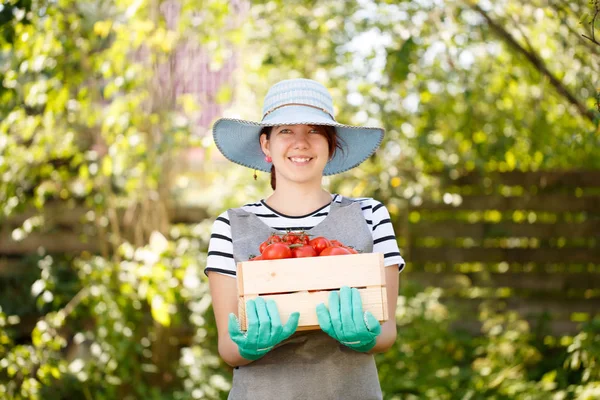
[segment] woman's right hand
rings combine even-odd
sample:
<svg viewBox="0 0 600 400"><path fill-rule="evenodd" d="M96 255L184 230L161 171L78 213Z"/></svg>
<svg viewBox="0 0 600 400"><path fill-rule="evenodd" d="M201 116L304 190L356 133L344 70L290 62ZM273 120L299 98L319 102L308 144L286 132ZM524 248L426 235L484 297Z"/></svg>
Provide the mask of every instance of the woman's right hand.
<svg viewBox="0 0 600 400"><path fill-rule="evenodd" d="M230 337L237 345L239 350L240 355L246 359L254 361L262 357L271 350L279 343L288 338L297 330L300 313L296 312L292 313L285 326L282 325L276 303L271 299L266 301L258 296L255 300L247 300L246 307L247 321L248 331L242 332L238 318L233 313L229 313L228 329Z"/></svg>

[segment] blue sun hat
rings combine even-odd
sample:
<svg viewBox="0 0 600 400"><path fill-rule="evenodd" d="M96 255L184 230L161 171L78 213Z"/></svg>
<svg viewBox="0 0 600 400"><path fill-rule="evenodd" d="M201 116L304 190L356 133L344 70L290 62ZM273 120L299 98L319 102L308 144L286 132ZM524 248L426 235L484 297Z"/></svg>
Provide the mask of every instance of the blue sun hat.
<svg viewBox="0 0 600 400"><path fill-rule="evenodd" d="M333 126L344 145L344 152L337 150L333 157L326 165L323 175L337 174L351 169L359 165L374 153L380 145L384 135L384 129L373 127L359 127L341 124L335 120L332 97L323 85L313 80L305 79L291 79L278 82L270 88L264 100L262 121L256 122L227 118L222 118L216 121L213 127L213 137L218 148L225 157L233 162L249 168L267 172L271 172L271 164L266 162L260 145L259 134L263 127L287 125L318 125Z"/></svg>

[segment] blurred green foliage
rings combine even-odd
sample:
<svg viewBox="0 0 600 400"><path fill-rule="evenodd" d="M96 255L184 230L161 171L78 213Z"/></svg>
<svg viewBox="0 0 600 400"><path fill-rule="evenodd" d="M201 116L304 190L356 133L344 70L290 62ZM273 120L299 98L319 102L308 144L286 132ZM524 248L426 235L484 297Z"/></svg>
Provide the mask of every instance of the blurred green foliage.
<svg viewBox="0 0 600 400"><path fill-rule="evenodd" d="M528 324L515 313L499 312L489 305L482 306L479 318L484 324L481 336L475 337L460 329L461 319L441 302L442 289L425 289L409 283L402 288L397 316L398 326L398 339L392 351L376 356L385 398L395 399L594 399L600 394L597 374L599 357L598 344L600 337L600 320L596 319L583 325L580 333L573 337L555 338L551 336L540 337L530 332ZM582 341L586 342L585 356L579 352Z"/></svg>
<svg viewBox="0 0 600 400"><path fill-rule="evenodd" d="M85 227L83 236L99 244L99 254L29 254L24 262L35 268L15 279L29 296L25 299L3 286L0 295L0 397L8 399L225 399L232 373L217 356L215 327L206 280L202 273L211 220L189 226L171 224L173 161L182 147L203 146L210 161L214 146L191 136L191 113L199 108L191 96L174 97L172 83L156 80L173 59L176 48L191 40L209 49L214 69L235 55L243 61L243 84L221 88L216 99L223 103L235 98L234 108L244 116L255 120L263 93L277 80L292 77L315 78L332 90L340 122L383 125L388 131L380 152L360 168L325 181L332 191L352 196L373 196L387 204L395 219L401 211L400 199L439 198L437 170L452 178L472 170L495 171L572 167L598 168L600 157L596 80L600 46L580 35L593 36L597 5L545 0L524 3L508 0L479 7L475 2L382 2L255 1L236 10L231 2L179 0L179 23L169 25L160 12L166 1L13 0L0 4L0 225L33 209L39 211L8 233L17 242L35 233L52 234L51 219L42 212L46 203L61 201L67 214L77 205L90 209L78 223ZM460 329L460 315L440 301L442 290L424 290L404 280L397 316L399 335L395 348L376 357L386 399L591 399L600 397L600 320L590 320L576 336L558 338L533 333L519 315L481 308L482 336L473 337ZM267 193L265 176L255 185L248 185L252 173L237 167L224 171L217 163L205 166L210 187L203 189L203 203L213 213Z"/></svg>
<svg viewBox="0 0 600 400"><path fill-rule="evenodd" d="M509 0L478 5L476 1L446 1L442 8L436 1L397 2L377 1L299 2L284 6L282 1L260 1L250 10L252 21L243 55L247 63L243 80L252 90L242 92L236 110L247 110L247 117L251 119L260 114L260 100L270 85L278 80L293 77L309 77L323 82L332 92L339 122L382 125L387 130L380 152L360 168L328 179L331 189L347 195L373 195L387 202L403 197L418 203L425 196L439 198L438 175L430 175L433 171L445 173L441 176L455 178L470 171L501 171L564 168L600 168L600 142L597 75L600 62L600 47L581 36L600 27L600 17L590 24L597 3L538 0L526 3Z"/></svg>
<svg viewBox="0 0 600 400"><path fill-rule="evenodd" d="M3 237L19 242L39 234L51 236L78 206L90 211L69 222L77 228L73 240L81 238L99 243L99 254L51 254L42 250L21 260L20 266L29 272L3 280L2 307L0 370L0 397L9 399L50 398L126 399L131 398L217 398L226 387L228 376L216 354L215 328L206 284L200 278L206 251L206 227L201 223L196 227L179 227L169 222L169 182L175 152L198 141L190 135L190 111L198 108L190 96L164 96L174 85L160 80L177 47L192 39L212 48L216 66L226 53L229 36L221 34L231 10L222 2L178 1L184 16L173 26L169 26L162 13L167 2L127 1L64 1L14 1L2 4L0 119L0 224L8 227L14 217L28 215L20 225L3 231ZM60 202L62 215L47 215L45 206Z"/></svg>

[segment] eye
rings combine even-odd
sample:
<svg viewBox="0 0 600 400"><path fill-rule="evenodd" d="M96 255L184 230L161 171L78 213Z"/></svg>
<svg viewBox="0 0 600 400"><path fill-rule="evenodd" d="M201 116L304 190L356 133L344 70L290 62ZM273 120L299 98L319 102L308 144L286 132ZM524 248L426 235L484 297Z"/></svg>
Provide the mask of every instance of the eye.
<svg viewBox="0 0 600 400"><path fill-rule="evenodd" d="M284 133L285 134L293 132L290 129L286 128L282 129L278 132L280 133Z"/></svg>
<svg viewBox="0 0 600 400"><path fill-rule="evenodd" d="M312 128L309 132L310 133L322 134L322 131L320 129L316 128Z"/></svg>

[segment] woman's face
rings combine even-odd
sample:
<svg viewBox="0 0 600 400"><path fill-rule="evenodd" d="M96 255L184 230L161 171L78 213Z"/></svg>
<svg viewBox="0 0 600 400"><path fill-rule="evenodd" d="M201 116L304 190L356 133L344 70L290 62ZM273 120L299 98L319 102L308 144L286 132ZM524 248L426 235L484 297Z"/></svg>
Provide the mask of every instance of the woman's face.
<svg viewBox="0 0 600 400"><path fill-rule="evenodd" d="M313 180L321 180L324 168L329 160L329 148L325 131L322 127L306 125L273 126L269 139L263 134L260 138L261 146L264 153L272 158L272 162L276 170L278 184L282 179L293 182L304 183Z"/></svg>

